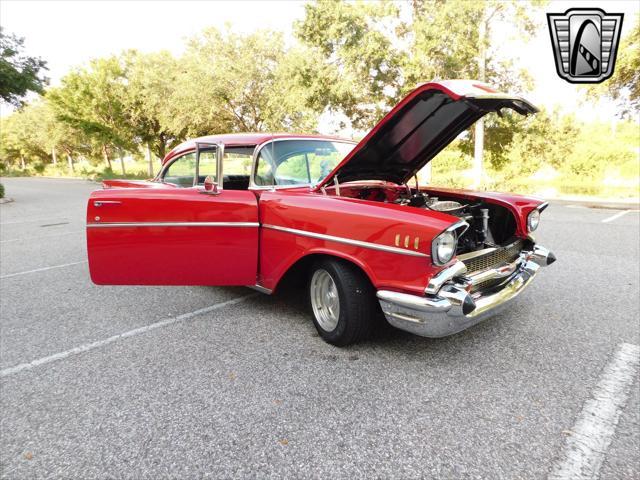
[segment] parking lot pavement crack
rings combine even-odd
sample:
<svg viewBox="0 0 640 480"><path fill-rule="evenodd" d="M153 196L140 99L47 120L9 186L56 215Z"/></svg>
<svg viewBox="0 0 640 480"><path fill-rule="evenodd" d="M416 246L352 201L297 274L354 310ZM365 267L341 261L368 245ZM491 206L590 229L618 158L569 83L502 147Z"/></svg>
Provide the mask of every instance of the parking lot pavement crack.
<svg viewBox="0 0 640 480"><path fill-rule="evenodd" d="M105 339L81 345L68 350L34 360L30 362L20 364L4 369L0 371L0 378L8 376L43 365L67 358L102 347L115 342L119 340L135 336L160 328L172 325L195 317L216 310L242 302L260 294L252 293L219 303L157 322L149 325L131 330L109 337Z"/></svg>

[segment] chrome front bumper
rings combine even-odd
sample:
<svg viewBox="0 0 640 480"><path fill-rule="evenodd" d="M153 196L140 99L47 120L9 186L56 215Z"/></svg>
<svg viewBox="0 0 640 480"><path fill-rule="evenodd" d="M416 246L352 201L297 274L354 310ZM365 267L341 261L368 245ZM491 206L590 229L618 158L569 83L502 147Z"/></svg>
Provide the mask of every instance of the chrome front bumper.
<svg viewBox="0 0 640 480"><path fill-rule="evenodd" d="M467 275L465 264L459 261L444 269L433 277L425 290L425 296L420 296L384 290L379 290L376 294L388 322L397 328L425 337L442 337L462 331L499 312L527 287L534 277L540 267L549 265L555 261L556 257L544 247L534 246L532 250L523 251L514 262ZM483 290L479 284L493 280L494 286ZM479 288L474 292L474 286Z"/></svg>

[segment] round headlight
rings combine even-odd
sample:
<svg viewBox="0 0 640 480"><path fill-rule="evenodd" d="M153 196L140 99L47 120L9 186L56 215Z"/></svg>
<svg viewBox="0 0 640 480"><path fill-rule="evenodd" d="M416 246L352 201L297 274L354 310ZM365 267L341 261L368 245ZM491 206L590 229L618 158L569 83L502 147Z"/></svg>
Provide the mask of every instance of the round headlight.
<svg viewBox="0 0 640 480"><path fill-rule="evenodd" d="M532 232L536 230L539 224L540 218L540 213L538 209L531 211L528 217L527 221L528 231Z"/></svg>
<svg viewBox="0 0 640 480"><path fill-rule="evenodd" d="M432 251L433 257L433 261L438 264L444 264L450 261L453 257L456 251L457 238L454 232L446 231L434 239L434 243Z"/></svg>

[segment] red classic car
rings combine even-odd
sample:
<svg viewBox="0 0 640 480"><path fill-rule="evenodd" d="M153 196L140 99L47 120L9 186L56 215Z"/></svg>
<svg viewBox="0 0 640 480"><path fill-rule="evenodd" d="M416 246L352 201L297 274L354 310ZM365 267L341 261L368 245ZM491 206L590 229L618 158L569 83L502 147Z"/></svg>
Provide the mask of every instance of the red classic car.
<svg viewBox="0 0 640 480"><path fill-rule="evenodd" d="M470 327L504 307L530 283L540 267L556 261L552 252L536 244L532 235L547 204L539 200L517 195L464 191L412 185L415 174L457 136L485 114L508 108L524 115L538 111L524 99L500 93L479 82L457 80L423 84L401 101L360 143L328 136L252 134L233 134L202 137L181 144L166 156L160 173L151 181L105 180L103 189L91 193L87 210L87 240L91 279L98 285L246 285L268 294L274 292L289 273L305 274L313 323L324 340L344 346L368 335L376 318L385 318L393 326L422 336L443 337Z"/></svg>

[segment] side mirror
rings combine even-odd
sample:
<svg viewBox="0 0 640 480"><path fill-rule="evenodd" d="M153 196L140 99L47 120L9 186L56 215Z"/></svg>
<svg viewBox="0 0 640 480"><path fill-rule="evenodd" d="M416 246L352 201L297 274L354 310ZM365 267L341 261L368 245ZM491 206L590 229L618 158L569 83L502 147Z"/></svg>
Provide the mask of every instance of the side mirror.
<svg viewBox="0 0 640 480"><path fill-rule="evenodd" d="M218 185L217 182L214 182L212 177L211 176L207 176L204 181L204 191L200 192L202 193L214 195L218 195L220 193L218 189Z"/></svg>

